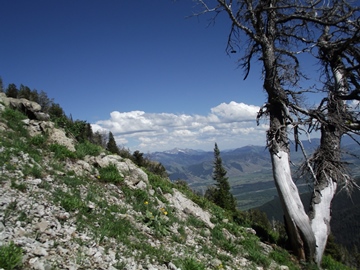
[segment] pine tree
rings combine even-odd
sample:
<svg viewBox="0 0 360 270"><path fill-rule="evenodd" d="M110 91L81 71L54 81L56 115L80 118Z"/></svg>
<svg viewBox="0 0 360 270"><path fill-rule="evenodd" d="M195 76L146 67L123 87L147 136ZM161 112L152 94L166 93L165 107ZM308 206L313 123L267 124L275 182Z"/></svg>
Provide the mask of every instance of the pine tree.
<svg viewBox="0 0 360 270"><path fill-rule="evenodd" d="M18 93L18 97L20 98L24 98L29 100L31 93L31 91L29 87L25 86L22 84L21 83L20 88Z"/></svg>
<svg viewBox="0 0 360 270"><path fill-rule="evenodd" d="M9 84L7 88L5 94L6 92L7 97L16 98L17 98L19 90L17 88L15 84Z"/></svg>
<svg viewBox="0 0 360 270"><path fill-rule="evenodd" d="M141 167L142 166L144 165L145 161L144 156L143 158L143 153L138 150L136 150L135 152L134 150L133 156L133 160L135 163L136 164Z"/></svg>
<svg viewBox="0 0 360 270"><path fill-rule="evenodd" d="M230 186L228 181L228 177L226 177L227 172L223 166L219 148L215 142L214 155L214 164L213 179L217 182L215 188L210 188L207 197L212 200L216 204L221 207L227 210L234 211L236 210L236 201L230 191Z"/></svg>
<svg viewBox="0 0 360 270"><path fill-rule="evenodd" d="M108 142L106 146L106 150L110 151L110 152L115 154L119 154L119 149L117 145L113 135L112 132L109 132L109 137Z"/></svg>
<svg viewBox="0 0 360 270"><path fill-rule="evenodd" d="M1 77L0 78L0 92L4 92L3 81Z"/></svg>

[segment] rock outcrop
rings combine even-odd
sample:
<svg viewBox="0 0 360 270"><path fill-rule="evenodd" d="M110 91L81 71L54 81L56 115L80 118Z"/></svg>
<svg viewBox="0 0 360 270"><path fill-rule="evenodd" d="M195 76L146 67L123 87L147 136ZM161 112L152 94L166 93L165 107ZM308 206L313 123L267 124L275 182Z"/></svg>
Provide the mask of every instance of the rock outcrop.
<svg viewBox="0 0 360 270"><path fill-rule="evenodd" d="M29 118L22 121L27 127L30 136L34 136L47 134L49 143L56 143L65 146L69 151L75 152L75 144L76 142L74 138L69 138L66 134L64 130L55 127L54 123L49 121L50 118L48 114L41 111L41 106L37 103L23 98L19 99L13 98L8 98L4 93L0 93L0 112L4 110L6 106L20 111L25 114ZM7 127L0 126L0 130Z"/></svg>
<svg viewBox="0 0 360 270"><path fill-rule="evenodd" d="M5 93L0 93L0 103L2 103L6 106L8 106L13 109L16 109L24 113L29 119L33 119L41 121L47 121L51 118L48 114L41 111L41 106L37 103L33 101L30 101L24 98L16 99L18 98L12 98L6 97Z"/></svg>
<svg viewBox="0 0 360 270"><path fill-rule="evenodd" d="M166 194L165 196L168 200L172 206L176 208L183 219L187 219L185 218L189 215L192 215L197 218L204 222L204 223L208 228L213 229L215 225L210 221L211 216L209 212L205 211L200 207L192 201L187 198L182 193L175 189L174 189L172 194L170 193Z"/></svg>
<svg viewBox="0 0 360 270"><path fill-rule="evenodd" d="M148 177L146 173L135 165L131 160L122 158L118 155L107 155L104 153L95 157L85 157L85 161L86 161L90 164L96 168L99 167L105 167L111 164L115 165L117 169L121 172L121 176L124 177L125 183L130 187L144 189L146 189L148 184Z"/></svg>

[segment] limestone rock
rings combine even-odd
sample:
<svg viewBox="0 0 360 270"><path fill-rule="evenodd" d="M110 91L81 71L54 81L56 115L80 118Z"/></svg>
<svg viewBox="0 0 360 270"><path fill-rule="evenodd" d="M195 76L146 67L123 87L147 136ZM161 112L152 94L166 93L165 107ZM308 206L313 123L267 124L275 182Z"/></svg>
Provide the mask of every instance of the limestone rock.
<svg viewBox="0 0 360 270"><path fill-rule="evenodd" d="M73 152L77 151L76 150L74 144L75 144L74 140L66 136L66 135L65 131L60 129L54 128L51 132L48 139L50 143L56 143L64 146L69 150Z"/></svg>
<svg viewBox="0 0 360 270"><path fill-rule="evenodd" d="M4 106L9 106L9 101L5 93L4 92L0 92L0 103L6 105Z"/></svg>
<svg viewBox="0 0 360 270"><path fill-rule="evenodd" d="M6 131L8 128L6 124L1 122L0 123L0 131ZM0 106L0 112L1 110L1 104Z"/></svg>
<svg viewBox="0 0 360 270"><path fill-rule="evenodd" d="M37 103L33 101L30 101L26 99L22 98L18 99L14 98L7 98L8 103L10 107L10 108L19 110L20 111L27 115L28 118L31 119L37 119L37 118L36 114L41 112L41 106Z"/></svg>
<svg viewBox="0 0 360 270"><path fill-rule="evenodd" d="M169 193L164 195L173 206L180 212L182 212L187 215L191 214L192 215L198 218L203 221L206 225L208 227L212 229L214 228L214 224L210 221L210 217L211 217L210 213L204 210L192 201L185 197L182 193L175 189L173 189L173 194L169 194ZM186 213L183 212L185 211Z"/></svg>
<svg viewBox="0 0 360 270"><path fill-rule="evenodd" d="M115 165L119 172L124 178L124 182L130 187L144 189L148 184L148 177L146 173L135 165L131 160L122 158L118 155L106 155L103 153L98 156L94 157L86 157L85 160L86 161L93 166L102 168L111 165Z"/></svg>

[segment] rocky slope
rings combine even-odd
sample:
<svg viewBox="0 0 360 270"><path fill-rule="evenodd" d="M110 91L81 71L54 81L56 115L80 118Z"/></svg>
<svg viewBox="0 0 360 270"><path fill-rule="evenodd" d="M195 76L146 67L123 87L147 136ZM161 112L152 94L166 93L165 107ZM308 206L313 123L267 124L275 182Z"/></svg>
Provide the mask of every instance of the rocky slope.
<svg viewBox="0 0 360 270"><path fill-rule="evenodd" d="M89 143L77 143L51 122L37 119L33 119L9 108L9 102L4 95L0 95L0 196L0 269L37 269L41 270L60 269L156 269L160 270L171 269L288 269L287 264L296 269L286 252L259 241L252 229L246 228L232 222L230 217L221 209L202 198L197 196L184 186L174 184L169 181L136 166L131 160L107 153L102 149Z"/></svg>

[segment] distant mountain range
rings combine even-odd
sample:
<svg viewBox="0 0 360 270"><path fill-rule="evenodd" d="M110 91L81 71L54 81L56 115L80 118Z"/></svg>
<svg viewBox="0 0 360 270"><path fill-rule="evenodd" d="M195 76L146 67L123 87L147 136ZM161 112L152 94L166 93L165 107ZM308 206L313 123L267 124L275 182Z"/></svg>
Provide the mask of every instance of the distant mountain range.
<svg viewBox="0 0 360 270"><path fill-rule="evenodd" d="M232 192L238 201L238 207L243 210L257 207L273 199L277 194L272 176L272 167L269 153L265 146L260 146L250 145L245 147L229 150L220 150L224 168L227 170L227 177L232 188ZM209 185L215 184L212 178L214 153L211 151L175 148L171 150L151 153L147 155L151 160L155 160L162 163L166 169L172 181L181 180L185 180L192 189L203 194ZM296 152L294 145L291 145L291 160L294 165L293 169L294 177L301 192L306 192L310 190L304 179L299 179L296 173L299 164L301 164L304 158L300 150ZM360 155L360 147L354 141L349 138L344 138L343 143L344 149ZM307 141L302 142L305 150L309 155L318 147L320 140L314 138L311 142ZM346 155L346 161L359 165L360 161L351 155Z"/></svg>

